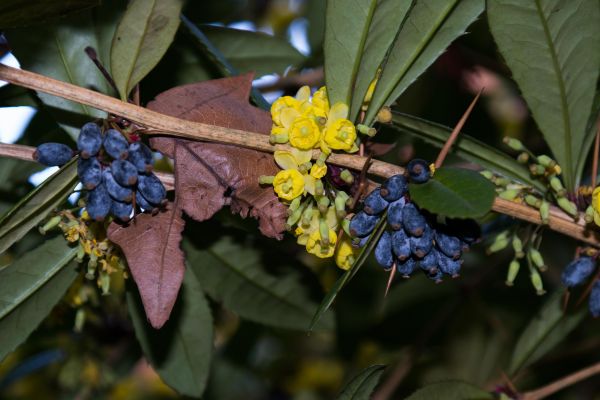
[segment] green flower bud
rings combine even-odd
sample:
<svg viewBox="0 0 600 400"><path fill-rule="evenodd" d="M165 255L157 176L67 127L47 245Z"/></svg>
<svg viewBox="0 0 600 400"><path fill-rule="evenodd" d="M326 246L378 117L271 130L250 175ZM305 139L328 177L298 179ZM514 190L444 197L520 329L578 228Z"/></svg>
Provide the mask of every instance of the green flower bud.
<svg viewBox="0 0 600 400"><path fill-rule="evenodd" d="M300 206L301 202L301 196L300 196L293 199L288 208L287 213L288 216L292 215Z"/></svg>
<svg viewBox="0 0 600 400"><path fill-rule="evenodd" d="M557 165L556 161L546 155L541 155L537 157L537 159L538 163L547 168L552 169Z"/></svg>
<svg viewBox="0 0 600 400"><path fill-rule="evenodd" d="M491 171L485 170L481 171L480 170L480 174L484 176L486 179L491 180L494 178L494 174Z"/></svg>
<svg viewBox="0 0 600 400"><path fill-rule="evenodd" d="M44 235L46 232L58 226L58 225L61 221L61 217L59 216L55 216L51 218L43 225L43 226L39 228L40 233Z"/></svg>
<svg viewBox="0 0 600 400"><path fill-rule="evenodd" d="M520 263L517 259L513 259L509 265L507 276L505 284L508 286L513 286L515 280L520 268Z"/></svg>
<svg viewBox="0 0 600 400"><path fill-rule="evenodd" d="M523 249L523 245L521 239L516 235L514 235L512 241L512 245L513 249L515 252L515 256L518 258L523 258L524 256Z"/></svg>
<svg viewBox="0 0 600 400"><path fill-rule="evenodd" d="M82 307L78 308L76 312L73 330L77 333L81 333L85 324L86 316L85 310Z"/></svg>
<svg viewBox="0 0 600 400"><path fill-rule="evenodd" d="M487 249L488 253L493 253L498 252L502 250L508 246L509 242L508 238L505 236L500 235L496 236L493 243Z"/></svg>
<svg viewBox="0 0 600 400"><path fill-rule="evenodd" d="M377 131L375 128L362 124L358 124L356 127L359 132L368 136L373 137L376 135Z"/></svg>
<svg viewBox="0 0 600 400"><path fill-rule="evenodd" d="M272 185L274 180L274 176L270 176L262 175L259 178L259 184L264 185Z"/></svg>
<svg viewBox="0 0 600 400"><path fill-rule="evenodd" d="M280 134L271 134L269 138L269 142L272 144L282 144L287 143L289 138L287 133L282 133Z"/></svg>
<svg viewBox="0 0 600 400"><path fill-rule="evenodd" d="M318 207L321 214L324 215L326 214L330 204L330 199L325 196L318 199Z"/></svg>
<svg viewBox="0 0 600 400"><path fill-rule="evenodd" d="M566 195L566 190L563 186L562 183L558 177L554 176L553 175L550 179L550 185L557 195L563 197Z"/></svg>
<svg viewBox="0 0 600 400"><path fill-rule="evenodd" d="M548 224L549 222L549 209L550 205L548 201L543 200L541 204L539 209L540 211L540 216L543 224Z"/></svg>
<svg viewBox="0 0 600 400"><path fill-rule="evenodd" d="M324 218L320 218L319 223L319 227L321 238L321 242L324 246L328 246L329 244L329 228L327 223L325 219Z"/></svg>
<svg viewBox="0 0 600 400"><path fill-rule="evenodd" d="M323 182L319 179L315 181L315 194L317 197L324 196L324 189Z"/></svg>
<svg viewBox="0 0 600 400"><path fill-rule="evenodd" d="M585 222L589 224L593 222L594 220L594 215L595 211L591 205L589 206L588 206L585 212Z"/></svg>
<svg viewBox="0 0 600 400"><path fill-rule="evenodd" d="M558 197L557 200L558 205L567 213L573 217L575 217L574 218L578 216L578 210L576 205L568 199L565 197Z"/></svg>
<svg viewBox="0 0 600 400"><path fill-rule="evenodd" d="M528 153L524 152L523 152L519 154L517 158L517 161L522 164L526 164L529 161L530 157Z"/></svg>
<svg viewBox="0 0 600 400"><path fill-rule="evenodd" d="M344 182L350 185L354 182L354 177L350 171L346 169L345 169L341 171L340 176Z"/></svg>
<svg viewBox="0 0 600 400"><path fill-rule="evenodd" d="M110 275L106 272L101 270L99 278L99 282L103 297L104 296L106 296L110 294Z"/></svg>
<svg viewBox="0 0 600 400"><path fill-rule="evenodd" d="M546 170L545 167L539 164L531 164L529 167L530 173L535 176L539 176L544 175Z"/></svg>
<svg viewBox="0 0 600 400"><path fill-rule="evenodd" d="M343 218L341 221L341 226L345 233L350 237L351 237L350 230L350 220L346 218Z"/></svg>
<svg viewBox="0 0 600 400"><path fill-rule="evenodd" d="M511 189L509 190L503 190L503 191L499 193L498 197L502 198L503 199L512 201L513 200L518 196L519 192L519 190Z"/></svg>
<svg viewBox="0 0 600 400"><path fill-rule="evenodd" d="M516 151L523 151L526 149L525 148L520 140L514 138L508 137L504 137L502 141L512 149Z"/></svg>
<svg viewBox="0 0 600 400"><path fill-rule="evenodd" d="M538 198L533 195L527 195L525 198L525 202L529 205L531 206L539 209L540 208L542 204L542 200Z"/></svg>
<svg viewBox="0 0 600 400"><path fill-rule="evenodd" d="M534 268L530 268L530 279L533 286L536 291L537 296L538 295L542 295L546 293L546 292L543 287L543 284L541 276L538 271Z"/></svg>
<svg viewBox="0 0 600 400"><path fill-rule="evenodd" d="M543 258L541 254L538 250L534 248L530 248L528 252L531 260L536 267L541 271L546 271L547 267L544 262Z"/></svg>

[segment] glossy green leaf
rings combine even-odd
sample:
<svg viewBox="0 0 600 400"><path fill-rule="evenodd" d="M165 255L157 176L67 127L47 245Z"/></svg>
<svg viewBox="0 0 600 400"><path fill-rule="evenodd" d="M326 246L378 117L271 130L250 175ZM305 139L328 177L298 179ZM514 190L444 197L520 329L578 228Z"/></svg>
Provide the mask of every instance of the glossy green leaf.
<svg viewBox="0 0 600 400"><path fill-rule="evenodd" d="M508 369L508 373L513 376L523 368L538 360L563 340L571 332L579 325L586 315L587 310L582 308L577 312L573 314L564 314L562 304L563 292L561 291L552 295L537 314L532 318L520 336L514 349Z"/></svg>
<svg viewBox="0 0 600 400"><path fill-rule="evenodd" d="M370 399L376 386L377 386L386 367L382 365L374 365L365 369L351 380L336 398L338 400L366 400Z"/></svg>
<svg viewBox="0 0 600 400"><path fill-rule="evenodd" d="M450 152L466 160L480 165L485 168L534 187L541 191L546 190L542 183L537 180L532 179L528 169L507 154L476 139L462 132L458 137ZM394 113L391 127L402 133L407 133L435 146L441 148L446 142L452 130L451 128L409 115L395 112Z"/></svg>
<svg viewBox="0 0 600 400"><path fill-rule="evenodd" d="M290 329L303 330L308 326L317 304L310 297L308 291L301 282L300 277L292 270L286 269L282 276L275 276L267 272L259 252L248 243L238 243L225 236L206 249L196 249L188 242L183 242L189 268L196 274L204 289L213 299L222 302L224 306L243 318L268 325ZM333 318L329 313L317 328L330 331L333 327ZM283 272L283 265L277 268Z"/></svg>
<svg viewBox="0 0 600 400"><path fill-rule="evenodd" d="M0 4L0 28L4 29L9 28L13 28L42 23L49 19L55 19L59 17L63 17L67 14L75 13L88 8L96 6L100 4L100 0L63 0L59 1L37 0L29 0L25 1L19 0L3 0Z"/></svg>
<svg viewBox="0 0 600 400"><path fill-rule="evenodd" d="M463 34L467 28L484 10L484 0L421 0L415 3L403 25L392 47L365 118L365 124L371 124L377 112L382 106L391 104L430 66L455 39Z"/></svg>
<svg viewBox="0 0 600 400"><path fill-rule="evenodd" d="M129 94L134 87L153 69L163 56L172 42L180 22L180 16L183 0L134 0L129 3L126 11L117 28L114 35L111 52L111 69L113 77L122 99L127 100Z"/></svg>
<svg viewBox="0 0 600 400"><path fill-rule="evenodd" d="M4 252L14 243L21 238L30 230L39 224L48 214L62 203L71 193L78 182L77 171L77 163L75 158L50 177L33 190L10 210L0 218L0 253Z"/></svg>
<svg viewBox="0 0 600 400"><path fill-rule="evenodd" d="M14 52L20 63L22 68L56 79L83 87L93 89L106 94L110 94L111 90L105 79L83 50L88 46L94 47L101 54L104 47L103 34L114 26L114 22L109 18L100 17L100 9L93 9L51 25L11 30L6 33ZM94 118L104 118L106 113L81 104L43 93L38 91L38 95L44 104L48 106L61 126L74 139L78 136L81 125Z"/></svg>
<svg viewBox="0 0 600 400"><path fill-rule="evenodd" d="M404 400L489 400L496 398L490 393L473 385L459 381L447 381L432 384L424 387L418 390Z"/></svg>
<svg viewBox="0 0 600 400"><path fill-rule="evenodd" d="M418 206L436 214L456 218L480 218L490 211L495 197L495 187L491 182L475 171L450 167L442 167L437 169L433 177L427 182L422 184L410 183L409 188L411 198Z"/></svg>
<svg viewBox="0 0 600 400"><path fill-rule="evenodd" d="M588 120L586 130L587 133L583 143L582 147L586 153L582 153L578 159L575 173L576 183L576 187L580 186L581 181L586 179L582 175L588 159L586 150L591 148L595 138L598 127L597 123L600 116L600 88L597 88L592 107L592 111Z"/></svg>
<svg viewBox="0 0 600 400"><path fill-rule="evenodd" d="M488 0L488 20L493 36L525 99L556 160L560 164L567 189L574 191L576 179L576 164L583 155L587 155L591 141L585 142L587 120L590 114L597 81L600 73L600 52L591 49L600 49L600 4L593 0L540 0L532 1L510 0Z"/></svg>
<svg viewBox="0 0 600 400"><path fill-rule="evenodd" d="M201 397L205 388L209 373L212 355L213 343L213 324L211 312L203 291L195 275L188 270L185 275L179 297L170 318L160 330L156 330L150 326L146 319L143 307L138 292L132 289L127 292L127 302L129 311L134 327L136 336L146 357L164 382L183 395L195 397Z"/></svg>
<svg viewBox="0 0 600 400"><path fill-rule="evenodd" d="M410 9L416 1L412 0L379 0L376 6L374 13L364 45L360 59L360 66L355 78L349 117L350 120L355 120L359 112L369 86L376 76L378 68L383 64L389 49L401 28Z"/></svg>
<svg viewBox="0 0 600 400"><path fill-rule="evenodd" d="M5 268L0 270L0 332L0 361L27 338L50 312L55 305L59 301L78 274L75 268L70 263L76 255L77 247L70 247L61 235L45 242L40 246L24 255Z"/></svg>

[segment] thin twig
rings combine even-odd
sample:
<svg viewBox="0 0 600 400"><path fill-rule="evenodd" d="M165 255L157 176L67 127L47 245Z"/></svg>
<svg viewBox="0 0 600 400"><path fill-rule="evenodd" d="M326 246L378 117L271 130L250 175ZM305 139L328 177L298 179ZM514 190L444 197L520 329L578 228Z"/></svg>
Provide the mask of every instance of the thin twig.
<svg viewBox="0 0 600 400"><path fill-rule="evenodd" d="M451 147L454 143L469 116L482 93L484 89L483 87L479 92L473 100L457 124L439 153L437 158L435 162L435 167L439 169L442 165Z"/></svg>
<svg viewBox="0 0 600 400"><path fill-rule="evenodd" d="M600 373L600 362L559 379L552 383L535 390L523 393L520 398L522 400L539 400L547 397L567 387Z"/></svg>
<svg viewBox="0 0 600 400"><path fill-rule="evenodd" d="M395 276L397 267L396 268L396 263L394 262L391 269L384 294L384 298L386 298L388 294L390 288Z"/></svg>
<svg viewBox="0 0 600 400"><path fill-rule="evenodd" d="M280 149L290 149L287 145L274 146L269 143L267 135L213 125L188 121L162 114L115 99L106 95L30 72L13 68L0 64L0 79L14 84L74 101L117 115L148 128L148 134L162 134L197 140L229 144L270 153ZM575 223L572 218L556 207L551 207L548 228L600 248L600 241L596 232L588 231L581 217L579 223ZM496 198L493 205L494 211L537 224L542 222L538 211L526 205ZM355 155L334 153L329 156L328 162L340 166L358 171L362 169L368 158ZM377 160L372 159L367 172L372 175L387 178L393 175L404 173L404 168ZM10 151L5 151L3 144L0 155L15 157ZM314 158L318 157L320 152L315 150Z"/></svg>

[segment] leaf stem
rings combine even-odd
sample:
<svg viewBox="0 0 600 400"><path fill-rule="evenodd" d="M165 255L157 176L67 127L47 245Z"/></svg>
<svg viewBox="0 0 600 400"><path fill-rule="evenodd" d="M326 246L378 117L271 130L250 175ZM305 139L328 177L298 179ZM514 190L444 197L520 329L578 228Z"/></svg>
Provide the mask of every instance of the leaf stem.
<svg viewBox="0 0 600 400"><path fill-rule="evenodd" d="M148 128L147 134L173 136L195 140L228 144L271 153L277 150L290 149L287 145L270 145L267 134L251 132L202 123L188 121L158 113L93 91L27 71L0 64L0 79L17 85L77 102L117 115ZM551 207L548 228L600 248L600 237L597 232L588 230L581 217L579 223L573 222L572 218L556 207ZM497 212L536 224L542 223L538 210L525 205L498 198L496 198L492 209ZM356 155L332 153L328 158L329 163L355 170L361 170L369 158ZM405 173L403 167L372 159L366 173L372 175L387 178L393 175ZM34 151L26 146L0 144L0 156L5 156L29 160ZM172 184L173 179L171 175L160 174L161 179L166 179L165 184ZM320 151L315 149L313 158L318 158Z"/></svg>
<svg viewBox="0 0 600 400"><path fill-rule="evenodd" d="M554 382L535 390L523 393L520 398L522 400L539 400L547 397L567 387L600 373L600 362L592 365L581 370L561 378Z"/></svg>

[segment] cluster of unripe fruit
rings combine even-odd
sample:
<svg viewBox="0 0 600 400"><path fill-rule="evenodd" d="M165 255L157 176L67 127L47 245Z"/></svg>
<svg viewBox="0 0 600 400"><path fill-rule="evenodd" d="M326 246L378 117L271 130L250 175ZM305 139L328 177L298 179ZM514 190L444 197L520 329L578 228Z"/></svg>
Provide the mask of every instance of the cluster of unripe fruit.
<svg viewBox="0 0 600 400"><path fill-rule="evenodd" d="M156 175L152 173L154 159L152 151L142 142L137 141L130 143L117 129L107 129L103 132L96 123L90 122L83 126L77 140L77 153L68 146L60 143L45 143L39 146L34 154L34 159L47 166L61 166L69 162L75 155L79 154L77 169L78 176L83 186L87 190L86 209L91 219L99 221L110 215L125 222L130 219L136 206L143 212L150 212L162 205L166 197L166 189Z"/></svg>
<svg viewBox="0 0 600 400"><path fill-rule="evenodd" d="M403 277L408 278L419 268L424 271L429 278L437 282L441 282L445 274L457 278L463 261L460 256L480 237L480 228L474 220L446 219L442 220L422 209L410 201L408 190L409 182L419 184L427 182L431 176L430 168L425 160L415 159L408 163L406 170L408 175L393 175L364 199L363 210L357 213L350 222L350 233L354 239L353 244L358 247L364 246L381 218L385 216L387 224L391 230L384 230L375 247L374 254L377 261L385 270L395 268Z"/></svg>

